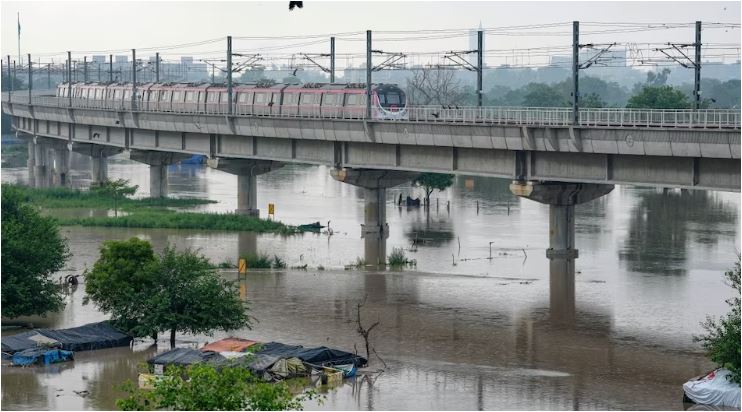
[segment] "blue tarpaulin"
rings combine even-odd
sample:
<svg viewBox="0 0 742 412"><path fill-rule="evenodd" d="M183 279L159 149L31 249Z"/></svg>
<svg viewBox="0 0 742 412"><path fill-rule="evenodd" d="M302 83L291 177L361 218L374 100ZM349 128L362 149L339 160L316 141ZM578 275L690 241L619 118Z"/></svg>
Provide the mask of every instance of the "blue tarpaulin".
<svg viewBox="0 0 742 412"><path fill-rule="evenodd" d="M41 364L46 365L73 360L74 358L73 352L64 350L44 348L39 347L24 350L13 354L12 359L13 365L20 366L26 366L34 364Z"/></svg>

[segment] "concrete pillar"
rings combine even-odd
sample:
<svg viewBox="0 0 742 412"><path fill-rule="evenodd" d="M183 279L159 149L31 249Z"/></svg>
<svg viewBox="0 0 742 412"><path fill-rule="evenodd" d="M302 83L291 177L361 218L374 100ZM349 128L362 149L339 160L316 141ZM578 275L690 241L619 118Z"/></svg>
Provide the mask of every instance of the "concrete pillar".
<svg viewBox="0 0 742 412"><path fill-rule="evenodd" d="M91 186L95 186L100 184L108 179L107 167L109 157L123 152L123 148L98 144L80 143L75 142L72 147L72 151L91 157Z"/></svg>
<svg viewBox="0 0 742 412"><path fill-rule="evenodd" d="M35 155L36 151L35 144L33 138L29 139L27 143L28 157L27 163L28 175L28 182L29 186L35 186L35 170L36 164Z"/></svg>
<svg viewBox="0 0 742 412"><path fill-rule="evenodd" d="M168 176L167 169L168 165L164 164L150 164L149 172L150 190L150 197L155 198L167 197L168 193Z"/></svg>
<svg viewBox="0 0 742 412"><path fill-rule="evenodd" d="M257 174L247 173L249 174L244 174L238 175L238 185L237 189L238 205L235 213L255 216L259 216L259 210L257 206Z"/></svg>
<svg viewBox="0 0 742 412"><path fill-rule="evenodd" d="M131 150L130 155L130 159L150 165L150 197L155 198L162 197L166 197L168 193L167 178L167 166L173 164L191 157L189 154L166 152L138 150Z"/></svg>
<svg viewBox="0 0 742 412"><path fill-rule="evenodd" d="M95 186L99 185L104 182L108 179L107 168L107 162L108 156L99 155L91 157L92 169L92 180L91 185Z"/></svg>
<svg viewBox="0 0 742 412"><path fill-rule="evenodd" d="M51 183L48 173L49 158L48 155L49 148L40 138L34 138L34 170L33 174L34 176L34 187L39 188L49 187Z"/></svg>
<svg viewBox="0 0 742 412"><path fill-rule="evenodd" d="M575 246L575 205L593 200L607 194L613 190L614 185L596 184L587 184L556 182L523 182L515 181L510 185L510 189L513 194L549 205L549 247L546 251L546 255L550 262L550 315L553 322L565 326L574 325L575 317L575 260L578 256L578 251Z"/></svg>
<svg viewBox="0 0 742 412"><path fill-rule="evenodd" d="M283 163L263 160L214 158L207 161L208 165L217 170L237 175L238 179L237 192L238 206L234 213L259 217L259 210L257 204L257 176L261 174L267 173L283 166Z"/></svg>
<svg viewBox="0 0 742 412"><path fill-rule="evenodd" d="M361 235L364 240L364 259L368 265L386 265L386 240L389 235L389 228L386 219L386 188L393 187L403 183L408 182L415 178L419 173L399 171L388 171L364 169L331 169L331 176L336 180L364 188L364 222L361 226Z"/></svg>
<svg viewBox="0 0 742 412"><path fill-rule="evenodd" d="M53 165L51 171L51 185L55 187L64 187L69 185L69 166L70 150L66 147L60 147L59 145L55 145L56 147L51 148L49 152L53 157Z"/></svg>
<svg viewBox="0 0 742 412"><path fill-rule="evenodd" d="M385 188L364 188L364 222L362 225L362 237L364 240L364 253L365 259L368 264L382 264L386 262L386 240L389 235L388 224L386 221L386 199Z"/></svg>

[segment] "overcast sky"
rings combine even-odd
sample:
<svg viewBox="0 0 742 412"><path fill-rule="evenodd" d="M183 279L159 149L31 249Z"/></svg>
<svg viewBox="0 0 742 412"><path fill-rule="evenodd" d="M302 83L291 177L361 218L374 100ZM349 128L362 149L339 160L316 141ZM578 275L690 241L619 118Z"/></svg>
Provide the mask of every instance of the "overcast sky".
<svg viewBox="0 0 742 412"><path fill-rule="evenodd" d="M367 2L326 2L307 0L303 9L288 12L288 0L273 2L235 1L231 2L205 1L130 2L114 1L71 2L65 1L1 1L2 53L18 56L16 14L20 12L21 27L21 52L34 54L33 59L60 59L63 54L50 54L67 50L124 54L123 50L194 42L226 36L302 36L340 32L447 29L475 28L481 23L485 28L573 21L591 22L684 23L700 20L707 22L740 22L740 2L466 2L452 1L430 2L379 1ZM485 40L486 49L528 48L555 45L569 46L571 25L565 24L563 28L536 31L537 35L523 36L516 30L503 35L488 35ZM374 47L390 51L415 51L462 50L470 48L468 36L460 34L425 40L413 40L414 34L400 35L407 40L382 42L382 38L396 35L376 33ZM300 51L323 52L329 47L322 37L272 40L235 39L235 50L263 49L262 54L285 54ZM583 36L581 42L693 42L693 28L659 31ZM704 29L704 43L740 43L740 29ZM364 34L339 36L336 52L361 53L365 45ZM201 52L221 55L224 42L159 51L173 56ZM580 31L605 30L600 26L590 26L583 23ZM557 35L549 36L547 30L557 30ZM154 51L142 50L139 54L144 56ZM318 44L295 46L317 40ZM287 47L268 51L264 47Z"/></svg>

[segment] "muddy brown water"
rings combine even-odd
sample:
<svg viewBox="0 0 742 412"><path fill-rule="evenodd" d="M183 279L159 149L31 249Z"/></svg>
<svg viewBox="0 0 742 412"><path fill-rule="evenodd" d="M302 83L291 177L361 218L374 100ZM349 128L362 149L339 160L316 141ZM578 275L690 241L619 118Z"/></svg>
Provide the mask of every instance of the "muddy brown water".
<svg viewBox="0 0 742 412"><path fill-rule="evenodd" d="M418 266L401 271L342 270L364 252L360 231L362 200L356 188L333 181L325 167L289 166L259 177L258 203L264 214L269 202L276 204L276 219L292 224L331 220L334 236L308 234L290 237L216 231L63 227L73 255L63 273L79 273L94 263L102 241L139 236L162 248L166 243L197 248L218 263L254 251L279 255L291 266L307 264L309 270L254 271L241 281L257 322L253 329L205 336L178 336L178 345L195 346L229 335L310 345L325 345L348 350L363 346L351 322L356 302L367 297L364 318L381 322L371 341L387 366L372 356L372 369L385 369L375 377L353 379L328 393L324 404L307 403L309 409L682 409L682 383L712 367L691 337L703 331L698 324L707 316L726 313L725 299L734 293L724 282L721 274L733 264L739 245L739 194L715 192L664 193L651 188L617 187L610 195L577 209L577 246L580 250L573 299L567 294L551 294L546 256L548 207L509 195L507 180L459 177L451 190L435 195L431 212L397 207L391 199L417 191L407 185L389 190L387 212L391 232L387 248L403 247ZM167 346L153 347L148 340L129 347L77 353L74 362L42 368L2 367L2 409L112 409L120 395L114 387L127 379L136 379L137 365ZM225 212L236 208L236 177L199 166L171 167L170 188L174 196L206 197L220 201L198 209ZM61 328L106 319L92 305L83 305L84 284L69 292L64 311L41 318L24 319L39 326ZM127 178L139 185L142 196L148 192L147 167L123 159L110 163L110 176ZM84 159L75 159L72 183L82 188L89 180ZM25 182L26 169L2 169L2 181ZM409 251L413 239L419 240L417 251ZM222 275L237 280L233 270ZM575 307L566 316L563 307Z"/></svg>

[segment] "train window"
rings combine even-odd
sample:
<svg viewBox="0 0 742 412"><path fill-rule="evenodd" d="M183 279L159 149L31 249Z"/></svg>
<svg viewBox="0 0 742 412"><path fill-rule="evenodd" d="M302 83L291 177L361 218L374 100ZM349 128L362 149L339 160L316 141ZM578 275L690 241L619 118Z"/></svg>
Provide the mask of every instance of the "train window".
<svg viewBox="0 0 742 412"><path fill-rule="evenodd" d="M395 94L385 94L385 102L381 102L389 105L399 105L400 103L400 97L398 94L394 93Z"/></svg>
<svg viewBox="0 0 742 412"><path fill-rule="evenodd" d="M352 94L347 96L347 105L349 106L356 105L360 105L364 103L365 103L365 95L359 94Z"/></svg>
<svg viewBox="0 0 742 412"><path fill-rule="evenodd" d="M301 103L304 104L310 104L308 105L318 104L320 95L319 94L311 93L302 93L301 96Z"/></svg>
<svg viewBox="0 0 742 412"><path fill-rule="evenodd" d="M160 100L163 101L169 101L170 99L170 92L168 91L162 91L160 95Z"/></svg>
<svg viewBox="0 0 742 412"><path fill-rule="evenodd" d="M228 93L226 92L222 92L221 94L220 92L221 99L219 100L223 103L227 103L228 101Z"/></svg>
<svg viewBox="0 0 742 412"><path fill-rule="evenodd" d="M266 93L256 93L255 96L255 104L265 104L266 102L266 97L267 97Z"/></svg>
<svg viewBox="0 0 742 412"><path fill-rule="evenodd" d="M185 94L185 100L189 102L190 102L194 101L195 93L196 92L191 91L187 91Z"/></svg>
<svg viewBox="0 0 742 412"><path fill-rule="evenodd" d="M284 95L284 100L283 105L292 104L297 104L299 99L299 98L298 94L294 93L288 93Z"/></svg>
<svg viewBox="0 0 742 412"><path fill-rule="evenodd" d="M173 101L178 102L180 101L181 93L180 91L176 91L174 92L173 93Z"/></svg>
<svg viewBox="0 0 742 412"><path fill-rule="evenodd" d="M336 105L337 103L337 95L328 93L323 95L322 103L324 107L325 106Z"/></svg>

